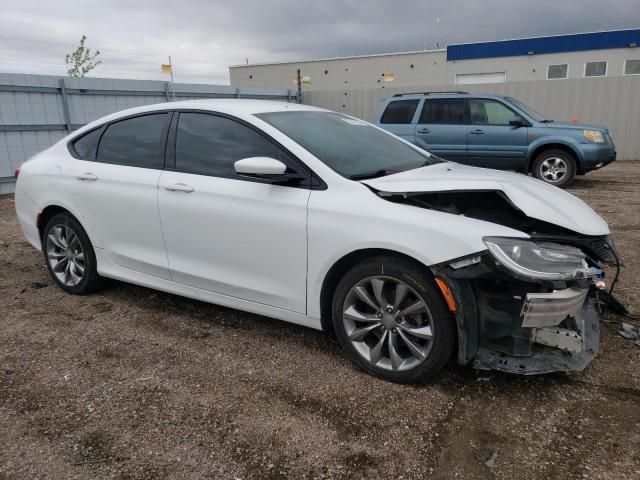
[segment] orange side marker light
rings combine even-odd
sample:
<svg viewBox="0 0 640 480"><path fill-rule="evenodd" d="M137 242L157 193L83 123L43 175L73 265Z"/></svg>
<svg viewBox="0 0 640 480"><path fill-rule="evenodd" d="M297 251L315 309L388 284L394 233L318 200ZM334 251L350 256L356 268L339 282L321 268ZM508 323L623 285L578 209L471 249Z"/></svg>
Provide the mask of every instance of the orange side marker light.
<svg viewBox="0 0 640 480"><path fill-rule="evenodd" d="M450 290L444 281L438 278L435 279L435 280L443 295L445 299L449 309L452 313L456 311L456 306L454 298Z"/></svg>

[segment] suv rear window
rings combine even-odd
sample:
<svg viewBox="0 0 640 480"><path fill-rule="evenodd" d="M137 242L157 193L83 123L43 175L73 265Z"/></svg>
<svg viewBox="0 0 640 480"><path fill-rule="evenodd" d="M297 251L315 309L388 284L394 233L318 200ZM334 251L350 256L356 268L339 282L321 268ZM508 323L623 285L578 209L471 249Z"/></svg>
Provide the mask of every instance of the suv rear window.
<svg viewBox="0 0 640 480"><path fill-rule="evenodd" d="M399 100L390 102L387 106L381 118L380 123L383 124L410 124L419 103L419 100Z"/></svg>
<svg viewBox="0 0 640 480"><path fill-rule="evenodd" d="M425 101L420 117L419 123L424 124L465 124L465 100L462 98L454 99L434 99Z"/></svg>

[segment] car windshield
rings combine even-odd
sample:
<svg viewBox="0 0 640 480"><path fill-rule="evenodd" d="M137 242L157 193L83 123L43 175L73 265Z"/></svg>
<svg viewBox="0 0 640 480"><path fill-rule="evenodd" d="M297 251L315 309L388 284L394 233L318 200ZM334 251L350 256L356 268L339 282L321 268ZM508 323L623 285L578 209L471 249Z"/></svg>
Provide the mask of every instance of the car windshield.
<svg viewBox="0 0 640 480"><path fill-rule="evenodd" d="M522 110L536 121L541 122L549 121L542 115L533 110L532 108L515 99L511 97L506 97L506 99L517 107Z"/></svg>
<svg viewBox="0 0 640 480"><path fill-rule="evenodd" d="M292 111L257 114L256 116L276 128L303 147L331 168L347 178L356 179L373 178L416 168L441 162L441 159L410 147L396 137L362 121L335 112L307 111Z"/></svg>

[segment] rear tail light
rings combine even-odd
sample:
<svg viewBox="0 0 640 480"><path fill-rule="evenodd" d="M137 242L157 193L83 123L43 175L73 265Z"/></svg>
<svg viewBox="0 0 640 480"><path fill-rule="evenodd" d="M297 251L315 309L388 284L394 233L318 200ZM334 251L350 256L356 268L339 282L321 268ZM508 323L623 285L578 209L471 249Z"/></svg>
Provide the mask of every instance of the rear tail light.
<svg viewBox="0 0 640 480"><path fill-rule="evenodd" d="M16 167L14 174L15 179L17 180L19 176L20 172L20 167Z"/></svg>

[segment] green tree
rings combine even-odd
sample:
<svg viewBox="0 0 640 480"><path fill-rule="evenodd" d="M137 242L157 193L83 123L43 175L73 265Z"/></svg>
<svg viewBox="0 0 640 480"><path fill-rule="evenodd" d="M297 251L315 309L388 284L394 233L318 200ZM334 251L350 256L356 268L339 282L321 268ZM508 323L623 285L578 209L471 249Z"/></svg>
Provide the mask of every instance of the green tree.
<svg viewBox="0 0 640 480"><path fill-rule="evenodd" d="M72 77L83 77L97 66L103 62L100 60L95 61L101 52L97 49L93 55L90 48L85 47L86 35L83 35L81 39L79 47L73 52L65 56L65 60L68 70L68 75Z"/></svg>

